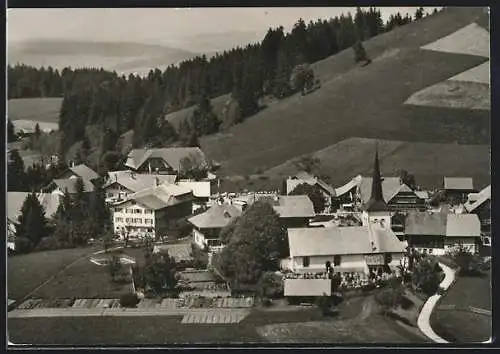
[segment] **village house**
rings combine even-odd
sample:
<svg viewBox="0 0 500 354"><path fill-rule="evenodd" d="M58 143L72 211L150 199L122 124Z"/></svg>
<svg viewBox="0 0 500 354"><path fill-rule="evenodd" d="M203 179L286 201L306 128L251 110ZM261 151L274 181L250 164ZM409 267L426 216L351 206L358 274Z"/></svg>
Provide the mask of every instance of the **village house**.
<svg viewBox="0 0 500 354"><path fill-rule="evenodd" d="M90 182L95 182L100 177L97 172L94 171L90 168L84 164L80 164L78 165L73 165L69 167L64 171L57 176L56 179L70 179L81 178Z"/></svg>
<svg viewBox="0 0 500 354"><path fill-rule="evenodd" d="M407 215L405 222L405 237L410 247L414 248L419 252L436 255L444 255L446 251L460 244L461 244L473 253L477 253L481 234L481 226L478 216L474 214L452 214L445 211L436 213L424 212L414 212Z"/></svg>
<svg viewBox="0 0 500 354"><path fill-rule="evenodd" d="M193 198L192 192L185 188L172 184L161 184L161 185L138 192L130 195L124 200L113 205L113 218L114 232L121 237L138 238L149 236L155 239L162 239L168 236L168 232L173 222L185 217L191 215Z"/></svg>
<svg viewBox="0 0 500 354"><path fill-rule="evenodd" d="M329 213L333 211L332 199L336 196L334 188L327 183L321 179L310 174L306 172L302 172L292 177L289 177L286 181L286 195L289 195L296 188L300 185L305 184L316 187L320 191L324 198L325 202L325 208L322 213Z"/></svg>
<svg viewBox="0 0 500 354"><path fill-rule="evenodd" d="M264 194L252 193L245 196L240 196L232 200L232 204L243 210L258 200L270 203L275 211L278 215L284 227L289 228L308 227L310 219L315 216L314 207L309 197L304 195L292 196L283 196L276 194Z"/></svg>
<svg viewBox="0 0 500 354"><path fill-rule="evenodd" d="M144 149L135 149L131 150L126 161L125 166L129 169L139 173L178 174L182 169L181 163L183 159L188 158L193 160L202 165L207 165L207 161L203 152L197 147L174 147L172 148Z"/></svg>
<svg viewBox="0 0 500 354"><path fill-rule="evenodd" d="M477 193L473 193L469 194L467 202L464 204L464 208L468 214L469 213L478 215L481 225L481 232L482 236L489 237L491 236L491 185L489 185Z"/></svg>
<svg viewBox="0 0 500 354"><path fill-rule="evenodd" d="M106 202L112 203L126 199L130 195L137 192L151 188L164 183L173 184L177 181L177 175L146 174L139 174L129 170L117 171L108 172L107 180L103 186L106 198Z"/></svg>
<svg viewBox="0 0 500 354"><path fill-rule="evenodd" d="M229 204L217 204L212 206L206 211L192 217L188 220L193 226L193 238L196 245L203 249L207 247L210 252L217 252L224 246L220 240L220 234L221 230L237 217L241 216L242 210L233 205Z"/></svg>
<svg viewBox="0 0 500 354"><path fill-rule="evenodd" d="M19 216L21 215L21 210L24 202L30 193L25 192L7 192L7 205L6 203L7 211L7 247L12 250L15 250L16 225L17 225ZM46 193L37 193L37 197L45 212L45 217L49 219L52 218L55 214L59 205L59 199L57 195Z"/></svg>
<svg viewBox="0 0 500 354"><path fill-rule="evenodd" d="M403 183L399 177L382 177L383 198L389 209L394 212L398 211L405 212L413 210L426 210L425 200L407 185ZM357 195L361 203L363 204L367 203L370 197L370 191L372 187L372 183L373 179L368 177L363 177L359 185L358 184Z"/></svg>
<svg viewBox="0 0 500 354"><path fill-rule="evenodd" d="M76 188L76 184L77 178L70 178L66 179L54 179L48 186L44 188L44 192L50 193L56 196L60 199L67 193L73 196L77 192ZM91 182L86 179L82 179L83 185L83 191L86 193L95 193L96 187Z"/></svg>
<svg viewBox="0 0 500 354"><path fill-rule="evenodd" d="M458 204L465 203L467 199L468 194L474 192L473 179L469 177L444 177L443 191L445 191L446 199L453 204Z"/></svg>

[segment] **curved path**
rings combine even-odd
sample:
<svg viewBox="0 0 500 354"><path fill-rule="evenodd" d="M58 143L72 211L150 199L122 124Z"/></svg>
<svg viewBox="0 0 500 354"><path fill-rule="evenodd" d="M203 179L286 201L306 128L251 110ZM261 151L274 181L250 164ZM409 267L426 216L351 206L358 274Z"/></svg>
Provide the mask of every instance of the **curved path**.
<svg viewBox="0 0 500 354"><path fill-rule="evenodd" d="M437 343L449 343L449 342L437 335L433 330L430 324L430 317L435 306L442 295L435 294L428 298L426 302L423 306L417 321L418 327L426 336L432 340ZM447 266L442 263L439 263L440 267L444 270L445 277L441 283L440 282L440 287L446 290L452 285L455 279L455 271L451 268Z"/></svg>

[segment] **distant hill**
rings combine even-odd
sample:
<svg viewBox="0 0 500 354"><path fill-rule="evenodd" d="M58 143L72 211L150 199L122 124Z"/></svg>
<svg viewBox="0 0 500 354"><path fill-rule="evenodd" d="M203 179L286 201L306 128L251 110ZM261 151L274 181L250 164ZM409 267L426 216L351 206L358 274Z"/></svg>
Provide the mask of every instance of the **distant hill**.
<svg viewBox="0 0 500 354"><path fill-rule="evenodd" d="M84 67L101 67L108 70L126 74L130 73L147 74L151 68L165 69L169 65L194 57L199 54L185 50L165 46L136 43L94 42L58 40L31 40L8 45L8 64L22 63L36 67L49 66L60 69L69 66L73 68Z"/></svg>
<svg viewBox="0 0 500 354"><path fill-rule="evenodd" d="M373 63L362 68L354 63L353 51L349 49L311 65L322 86L319 90L305 96L298 94L278 102L225 133L201 138L202 147L209 157L224 164L222 172L228 174L245 175L255 173L256 169L266 170L300 155L313 153L351 137L361 137L424 143L480 144L488 145L490 140L490 111L486 109L466 109L404 105L405 101L416 92L448 79L483 63L489 59L483 57L425 50L421 47L448 35L476 21L484 23L485 12L478 8L447 8L440 12L366 41L364 46Z"/></svg>

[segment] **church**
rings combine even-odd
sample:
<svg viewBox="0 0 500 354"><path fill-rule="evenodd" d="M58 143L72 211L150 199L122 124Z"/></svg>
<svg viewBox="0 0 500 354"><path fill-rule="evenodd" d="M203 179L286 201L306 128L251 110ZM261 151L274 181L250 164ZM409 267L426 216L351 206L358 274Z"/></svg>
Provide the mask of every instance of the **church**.
<svg viewBox="0 0 500 354"><path fill-rule="evenodd" d="M345 273L361 273L367 275L371 273L391 273L400 265L404 257L406 244L399 240L391 228L391 210L384 200L382 190L382 181L377 148L375 155L371 196L368 202L364 204L361 216L362 226L335 226L323 228L289 228L288 233L289 251L290 256L286 265L292 271L298 273L317 273L324 272L327 264L333 266L334 272Z"/></svg>

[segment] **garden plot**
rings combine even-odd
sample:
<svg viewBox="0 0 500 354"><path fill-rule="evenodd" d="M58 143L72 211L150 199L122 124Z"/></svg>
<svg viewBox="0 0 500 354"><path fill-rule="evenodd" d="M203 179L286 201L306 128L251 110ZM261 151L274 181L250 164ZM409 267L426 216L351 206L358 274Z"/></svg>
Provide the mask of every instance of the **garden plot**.
<svg viewBox="0 0 500 354"><path fill-rule="evenodd" d="M175 258L176 262L183 261L188 261L193 259L191 255L191 245L188 243L181 244L167 244L159 245L155 246L155 251L162 252L167 251L170 256Z"/></svg>
<svg viewBox="0 0 500 354"><path fill-rule="evenodd" d="M28 299L16 308L22 310L26 310L46 308L70 308L73 301L70 299L57 299L53 300L35 299Z"/></svg>
<svg viewBox="0 0 500 354"><path fill-rule="evenodd" d="M120 306L119 304L119 300L115 299L76 299L72 307L73 308L115 308Z"/></svg>
<svg viewBox="0 0 500 354"><path fill-rule="evenodd" d="M220 311L213 310L204 312L191 313L184 316L181 322L183 324L233 324L240 323L250 312Z"/></svg>

